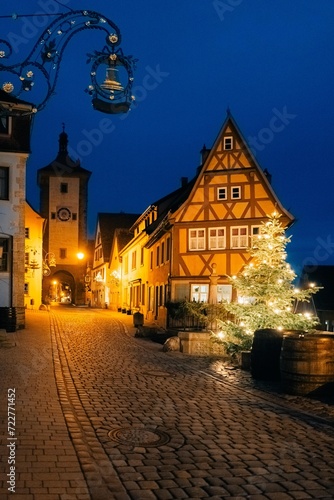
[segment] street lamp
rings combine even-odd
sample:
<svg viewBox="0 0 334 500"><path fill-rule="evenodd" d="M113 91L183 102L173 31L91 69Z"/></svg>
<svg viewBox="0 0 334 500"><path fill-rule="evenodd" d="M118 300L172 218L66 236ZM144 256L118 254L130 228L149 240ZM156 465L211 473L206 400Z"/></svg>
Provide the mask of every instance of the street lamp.
<svg viewBox="0 0 334 500"><path fill-rule="evenodd" d="M117 25L104 16L94 11L84 10L72 11L60 14L55 19L44 31L25 60L15 64L0 64L0 71L3 76L0 87L5 92L17 98L21 98L23 93L30 93L32 97L30 101L35 102L35 107L27 113L35 113L45 107L50 97L54 94L61 62L64 50L71 38L77 33L87 29L101 30L105 35L105 44L101 51L95 51L88 55L88 62L93 64L90 72L91 82L86 91L91 96L94 109L110 114L128 112L134 98L132 94L133 74L136 60L131 56L125 56L119 45L121 41L121 34ZM4 60L9 59L13 52L13 48L7 40L0 39L0 59ZM13 111L10 103L5 103L0 106L0 116L12 115ZM45 87L43 96L36 105L33 95ZM25 16L15 14L15 16L0 16L15 19ZM40 84L41 79L44 84Z"/></svg>

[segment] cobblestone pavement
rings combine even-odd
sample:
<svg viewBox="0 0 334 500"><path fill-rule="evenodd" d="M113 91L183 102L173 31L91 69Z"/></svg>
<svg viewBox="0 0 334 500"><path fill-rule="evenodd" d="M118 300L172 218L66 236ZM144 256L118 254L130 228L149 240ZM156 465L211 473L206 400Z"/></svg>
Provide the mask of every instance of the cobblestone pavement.
<svg viewBox="0 0 334 500"><path fill-rule="evenodd" d="M255 383L247 373L232 369L218 359L187 356L180 353L163 353L161 345L135 338L131 317L102 310L59 308L50 314L51 342L43 318L45 335L26 336L24 345L0 350L1 372L6 368L1 384L7 390L14 379L20 395L17 402L18 427L32 431L28 440L20 434L17 449L17 468L19 472L15 499L119 499L170 499L193 498L272 500L334 498L334 416L332 403L281 394L278 387ZM36 351L25 356L22 347L28 347L27 338ZM45 457L47 472L39 472L41 457ZM52 348L54 364L54 378L49 363ZM58 491L52 491L54 478L57 474ZM11 354L14 364L9 364L5 351ZM22 460L24 448L30 462ZM71 472L67 456L73 458ZM21 357L28 370L22 371ZM21 332L16 334L21 340L25 334ZM0 472L9 469L5 463ZM54 388L58 386L58 398Z"/></svg>

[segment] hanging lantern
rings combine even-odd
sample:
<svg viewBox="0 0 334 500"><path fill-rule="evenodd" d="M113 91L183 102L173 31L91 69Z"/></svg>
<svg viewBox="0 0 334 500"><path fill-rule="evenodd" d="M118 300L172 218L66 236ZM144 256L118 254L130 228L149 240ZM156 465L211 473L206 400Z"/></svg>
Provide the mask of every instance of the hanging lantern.
<svg viewBox="0 0 334 500"><path fill-rule="evenodd" d="M107 68L106 73L106 78L104 82L100 85L102 89L112 91L110 92L118 91L122 91L125 89L124 88L121 84L118 79L118 68L117 70L115 66L111 66Z"/></svg>

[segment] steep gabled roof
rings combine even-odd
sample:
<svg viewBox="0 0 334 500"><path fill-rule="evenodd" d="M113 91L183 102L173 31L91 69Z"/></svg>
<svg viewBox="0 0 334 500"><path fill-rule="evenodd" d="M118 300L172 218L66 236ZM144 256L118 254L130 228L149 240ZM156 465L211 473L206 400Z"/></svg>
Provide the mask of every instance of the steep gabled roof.
<svg viewBox="0 0 334 500"><path fill-rule="evenodd" d="M268 194L274 202L281 214L285 216L290 225L294 220L294 216L287 210L283 207L272 187L269 181L268 176L262 169L257 161L229 110L227 116L215 141L212 148L206 151L206 157L196 178L194 183L192 192L195 192L205 172L227 171L245 170L255 168L259 177ZM223 157L226 153L223 146L224 141L224 137L228 133L237 138L239 145L238 153L239 158L235 159L234 163L228 164L224 163ZM242 170L239 164L243 162Z"/></svg>
<svg viewBox="0 0 334 500"><path fill-rule="evenodd" d="M138 214L120 213L98 213L97 218L97 226L100 230L102 247L104 261L107 262L109 261L111 248L116 229L123 228L130 228L133 224L134 221L138 218Z"/></svg>

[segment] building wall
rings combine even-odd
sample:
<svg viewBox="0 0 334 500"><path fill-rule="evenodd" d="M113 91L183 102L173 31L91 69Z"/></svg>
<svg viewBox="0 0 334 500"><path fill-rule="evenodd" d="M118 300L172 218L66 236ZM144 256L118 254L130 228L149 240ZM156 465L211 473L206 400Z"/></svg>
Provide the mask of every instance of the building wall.
<svg viewBox="0 0 334 500"><path fill-rule="evenodd" d="M15 307L20 308L24 307L24 282L25 268L24 263L25 249L24 230L25 224L24 220L25 198L25 180L26 162L29 155L20 153L8 153L0 152L0 166L9 167L9 200L0 200L0 237L9 238L12 242L12 252L9 256L9 267L8 272L1 273L0 286L0 307ZM12 266L10 269L10 262L12 256ZM11 285L12 287L12 297L11 294Z"/></svg>
<svg viewBox="0 0 334 500"><path fill-rule="evenodd" d="M43 260L43 225L45 220L27 203L25 203L25 265L24 304L27 309L38 309L42 302L42 282ZM36 261L39 267L36 269L30 267L31 261Z"/></svg>

